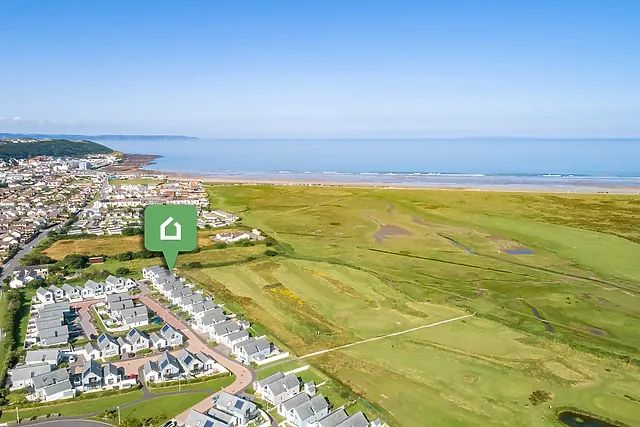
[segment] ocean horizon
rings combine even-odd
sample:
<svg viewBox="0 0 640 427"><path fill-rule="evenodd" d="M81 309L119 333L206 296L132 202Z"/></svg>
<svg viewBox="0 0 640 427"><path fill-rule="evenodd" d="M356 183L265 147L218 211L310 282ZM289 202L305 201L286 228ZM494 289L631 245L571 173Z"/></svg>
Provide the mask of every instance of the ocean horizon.
<svg viewBox="0 0 640 427"><path fill-rule="evenodd" d="M556 187L588 187L599 189L613 186L640 187L640 139L548 139L495 137L491 138L418 139L237 139L170 141L99 141L113 149L127 153L160 156L145 169L207 177L236 177L245 179L314 180L395 185L487 186Z"/></svg>

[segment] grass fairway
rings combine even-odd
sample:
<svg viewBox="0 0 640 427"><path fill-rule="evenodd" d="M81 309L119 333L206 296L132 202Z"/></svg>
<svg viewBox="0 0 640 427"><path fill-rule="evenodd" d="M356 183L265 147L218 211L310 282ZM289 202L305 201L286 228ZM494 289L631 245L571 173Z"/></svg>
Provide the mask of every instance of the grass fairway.
<svg viewBox="0 0 640 427"><path fill-rule="evenodd" d="M360 188L246 185L207 187L212 206L241 214L244 226L259 228L277 239L279 255L224 267L214 261L213 249L196 254L204 267L187 273L214 293L217 300L253 320L255 329L266 333L297 356L474 312L475 317L303 359L333 380L350 388L374 407L393 426L447 425L474 426L497 425L555 426L554 407L572 406L633 425L640 424L640 395L636 390L640 380L640 240L640 197L633 196L548 194ZM551 393L551 401L533 406L528 399L536 389Z"/></svg>

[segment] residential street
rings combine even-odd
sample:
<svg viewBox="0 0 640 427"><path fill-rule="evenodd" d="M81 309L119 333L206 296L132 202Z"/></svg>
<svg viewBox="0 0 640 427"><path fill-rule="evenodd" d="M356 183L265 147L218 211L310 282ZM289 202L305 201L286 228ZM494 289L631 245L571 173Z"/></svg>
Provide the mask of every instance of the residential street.
<svg viewBox="0 0 640 427"><path fill-rule="evenodd" d="M93 299L71 304L71 306L78 309L79 314L81 321L81 326L84 334L86 338L90 339L92 333L96 339L99 334L91 322L90 306L98 302L104 301L101 299Z"/></svg>
<svg viewBox="0 0 640 427"><path fill-rule="evenodd" d="M62 226L62 223L48 229L43 229L38 236L29 242L13 257L4 264L1 276L0 276L3 281L6 277L10 277L15 268L19 266L20 260L27 254L39 243L46 238L50 231L56 230Z"/></svg>

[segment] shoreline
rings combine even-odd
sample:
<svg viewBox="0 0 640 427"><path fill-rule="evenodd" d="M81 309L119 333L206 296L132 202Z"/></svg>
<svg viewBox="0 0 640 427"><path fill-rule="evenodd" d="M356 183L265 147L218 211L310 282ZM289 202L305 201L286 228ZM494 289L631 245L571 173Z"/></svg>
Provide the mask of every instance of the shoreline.
<svg viewBox="0 0 640 427"><path fill-rule="evenodd" d="M211 184L232 185L271 185L351 188L367 188L415 190L509 192L520 193L592 194L625 195L640 195L640 186L608 185L596 185L585 183L575 183L568 187L557 187L546 185L502 184L489 185L477 184L466 185L462 184L414 183L402 182L392 183L374 182L362 180L354 180L324 179L320 178L306 179L302 177L253 177L246 173L230 173L213 176L194 173L164 171L143 168L154 164L155 160L163 156L151 155L130 154L124 153L124 161L121 165L110 167L106 172L163 175L178 180L195 180Z"/></svg>

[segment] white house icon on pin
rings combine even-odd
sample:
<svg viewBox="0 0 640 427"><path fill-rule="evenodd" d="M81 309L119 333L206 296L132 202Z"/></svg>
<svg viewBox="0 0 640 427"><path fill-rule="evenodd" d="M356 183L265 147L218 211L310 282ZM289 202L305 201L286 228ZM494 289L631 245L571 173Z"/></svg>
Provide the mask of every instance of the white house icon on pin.
<svg viewBox="0 0 640 427"><path fill-rule="evenodd" d="M176 221L175 223L176 233L175 235L166 235L166 229L169 225L174 219L173 217L169 217L166 221L163 222L160 228L160 240L167 241L174 241L181 240L181 224Z"/></svg>

